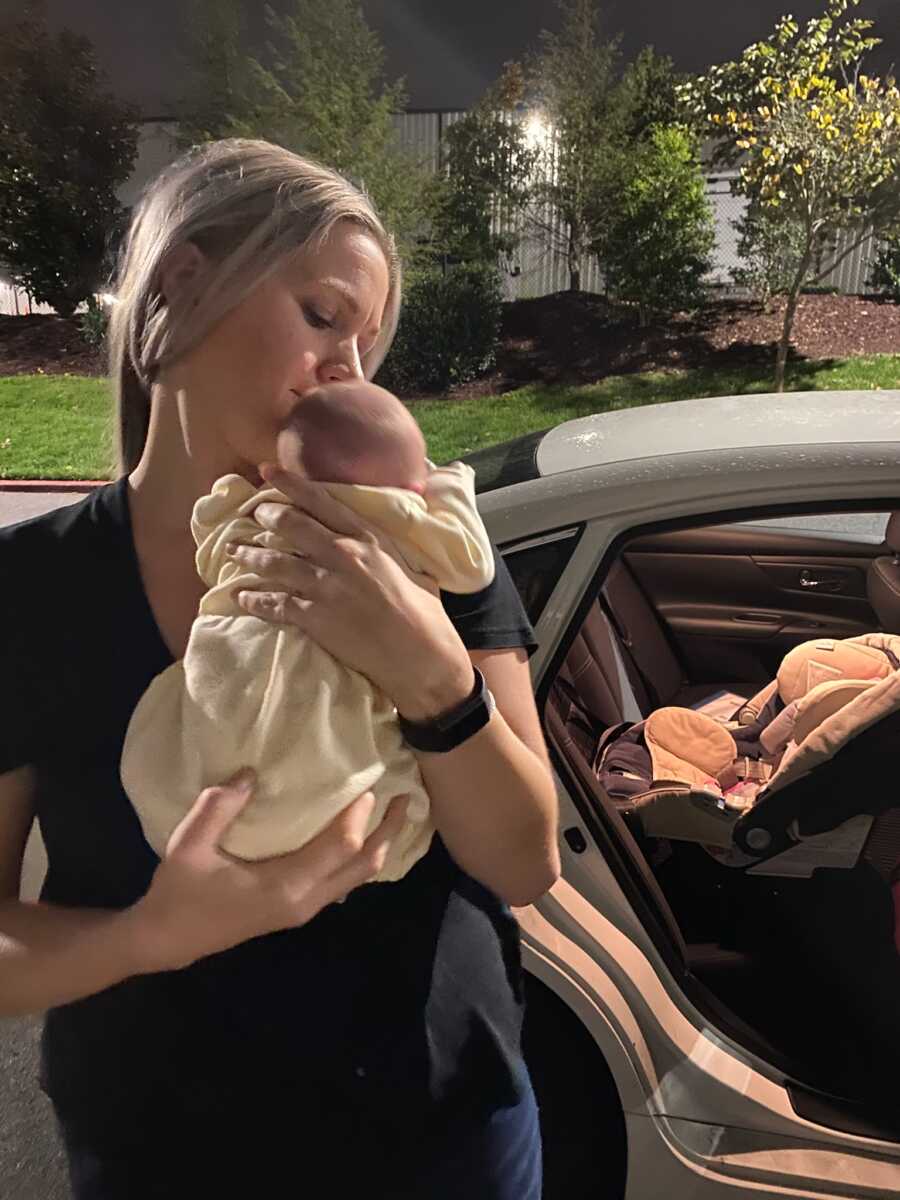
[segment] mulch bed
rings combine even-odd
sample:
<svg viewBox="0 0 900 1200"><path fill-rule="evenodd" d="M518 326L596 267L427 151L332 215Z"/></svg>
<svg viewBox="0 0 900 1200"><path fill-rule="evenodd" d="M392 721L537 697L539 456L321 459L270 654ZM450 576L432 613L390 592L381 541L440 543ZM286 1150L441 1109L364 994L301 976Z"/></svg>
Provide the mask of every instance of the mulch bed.
<svg viewBox="0 0 900 1200"><path fill-rule="evenodd" d="M85 343L78 329L78 319L66 319L51 315L34 314L28 316L0 315L0 375L29 374L33 373L60 374L65 373L94 376L105 374L106 366L102 354Z"/></svg>
<svg viewBox="0 0 900 1200"><path fill-rule="evenodd" d="M772 364L783 321L784 303L778 300L768 311L748 301L722 300L695 314L681 313L657 324L640 327L635 316L614 310L603 297L567 292L507 305L496 372L453 393L459 396L503 392L533 382L576 384L591 383L610 375L701 367L768 366ZM821 360L882 353L900 353L900 305L871 297L820 295L801 296L792 339L793 360Z"/></svg>
<svg viewBox="0 0 900 1200"><path fill-rule="evenodd" d="M783 317L783 302L776 302L768 312L747 301L717 301L699 314L677 314L664 322L641 328L631 313L624 316L599 296L567 292L506 305L497 368L492 374L453 391L459 397L505 392L531 382L580 384L598 381L607 375L706 366L754 366L771 364ZM815 360L884 353L900 353L900 305L871 297L812 295L801 297L793 338L793 358ZM103 355L83 342L75 320L43 315L0 317L0 375L29 373L102 375L106 370Z"/></svg>

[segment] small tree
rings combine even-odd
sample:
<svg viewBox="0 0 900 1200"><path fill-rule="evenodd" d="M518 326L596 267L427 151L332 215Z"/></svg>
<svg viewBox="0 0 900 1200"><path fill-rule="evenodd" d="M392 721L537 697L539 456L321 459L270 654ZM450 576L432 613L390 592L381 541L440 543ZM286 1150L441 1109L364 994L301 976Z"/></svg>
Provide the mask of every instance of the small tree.
<svg viewBox="0 0 900 1200"><path fill-rule="evenodd" d="M246 24L240 0L189 0L186 10L185 24L188 89L179 106L181 115L175 140L181 150L195 144L230 136L252 133L252 98L253 72L252 61L246 52Z"/></svg>
<svg viewBox="0 0 900 1200"><path fill-rule="evenodd" d="M460 262L495 264L501 256L509 260L518 245L520 220L530 198L536 151L529 147L523 125L513 112L521 103L524 85L521 69L516 63L508 63L500 80L490 88L474 108L445 131L443 153L445 169L432 184L434 249L440 254Z"/></svg>
<svg viewBox="0 0 900 1200"><path fill-rule="evenodd" d="M188 27L192 78L190 117L181 124L183 144L225 136L258 136L317 159L353 179L369 193L408 256L423 231L425 176L413 159L400 149L393 116L403 110L406 101L402 82L387 84L384 78L384 49L355 0L291 0L291 4L265 8L270 40L258 56L248 49L239 0L193 0Z"/></svg>
<svg viewBox="0 0 900 1200"><path fill-rule="evenodd" d="M779 209L803 231L789 283L783 328L776 359L775 387L783 391L785 370L798 299L804 286L819 282L873 232L881 235L900 225L900 95L893 81L868 78L861 69L865 56L879 41L867 35L873 22L849 18L846 11L859 0L829 0L825 14L810 21L804 33L791 17L782 18L770 39L750 46L738 61L715 67L706 77L681 88L682 99L705 116L718 145L719 159L740 165L739 189L759 208Z"/></svg>
<svg viewBox="0 0 900 1200"><path fill-rule="evenodd" d="M712 214L694 140L688 131L677 126L657 126L629 153L621 155L616 201L602 225L602 240L595 247L606 270L609 291L619 300L636 306L643 325L652 313L669 313L703 303L702 277L710 270L710 254L715 242Z"/></svg>
<svg viewBox="0 0 900 1200"><path fill-rule="evenodd" d="M658 55L652 46L645 46L635 59L626 65L614 94L615 127L617 139L626 145L640 140L656 127L679 123L683 114L678 96L678 88L685 78L676 72L672 60L666 56Z"/></svg>
<svg viewBox="0 0 900 1200"><path fill-rule="evenodd" d="M614 96L620 39L603 40L597 0L556 0L563 17L559 32L542 32L540 50L530 63L530 85L549 136L540 150L540 172L535 187L531 223L567 261L571 291L581 290L581 264L591 246L590 214L608 176L614 130Z"/></svg>
<svg viewBox="0 0 900 1200"><path fill-rule="evenodd" d="M766 207L758 201L751 201L743 217L732 223L739 237L737 251L742 265L732 270L732 279L737 286L747 288L762 305L769 305L773 297L786 295L790 291L805 244L805 229L797 215L779 207Z"/></svg>
<svg viewBox="0 0 900 1200"><path fill-rule="evenodd" d="M881 291L895 301L900 302L900 233L886 239L879 249L873 266L869 284Z"/></svg>
<svg viewBox="0 0 900 1200"><path fill-rule="evenodd" d="M39 10L29 9L22 20L4 29L0 44L0 255L13 281L63 316L70 316L81 301L92 295L100 284L111 242L124 216L115 191L130 175L137 146L136 112L108 92L89 40L67 30L52 36Z"/></svg>

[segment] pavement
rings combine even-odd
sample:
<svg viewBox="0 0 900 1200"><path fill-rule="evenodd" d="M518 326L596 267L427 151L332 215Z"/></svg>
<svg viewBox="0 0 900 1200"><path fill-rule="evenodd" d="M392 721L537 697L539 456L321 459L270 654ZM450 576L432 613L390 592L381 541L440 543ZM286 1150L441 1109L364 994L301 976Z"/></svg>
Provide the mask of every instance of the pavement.
<svg viewBox="0 0 900 1200"><path fill-rule="evenodd" d="M4 1200L64 1200L69 1194L64 1158L49 1102L36 1085L41 1017L0 1019L0 1197ZM47 485L13 488L0 480L0 526L18 522L81 499L86 491L43 490ZM46 870L46 858L39 834L34 828L26 850L21 893L23 899L36 899Z"/></svg>

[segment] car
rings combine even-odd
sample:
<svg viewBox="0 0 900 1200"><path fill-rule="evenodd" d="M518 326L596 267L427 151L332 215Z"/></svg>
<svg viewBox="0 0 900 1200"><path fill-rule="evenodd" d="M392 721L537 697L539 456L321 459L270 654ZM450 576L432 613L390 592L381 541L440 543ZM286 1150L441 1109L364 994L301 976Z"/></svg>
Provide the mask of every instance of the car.
<svg viewBox="0 0 900 1200"><path fill-rule="evenodd" d="M630 808L610 799L592 771L591 747L618 719L625 727L665 704L693 705L705 693L748 696L773 677L784 654L810 639L846 639L880 630L900 634L900 517L885 540L891 514L900 511L900 390L737 396L652 405L582 418L471 454L481 512L525 602L539 643L531 661L534 688L559 791L562 875L546 896L517 912L527 973L526 1053L543 1116L547 1200L900 1196L900 945L893 917L900 916L900 736L877 762L885 777L840 792L841 811L800 868L803 823L782 830L801 850L753 869L723 865L704 845L644 835ZM897 583L896 614L873 608L873 571ZM846 841L861 819L866 836ZM880 829L880 859L871 848Z"/></svg>

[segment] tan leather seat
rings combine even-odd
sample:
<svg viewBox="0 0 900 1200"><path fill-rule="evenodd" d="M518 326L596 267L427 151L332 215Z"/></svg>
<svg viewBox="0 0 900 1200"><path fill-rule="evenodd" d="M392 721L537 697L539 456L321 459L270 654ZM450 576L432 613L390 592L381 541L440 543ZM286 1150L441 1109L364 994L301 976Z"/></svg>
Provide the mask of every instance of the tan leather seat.
<svg viewBox="0 0 900 1200"><path fill-rule="evenodd" d="M900 633L900 512L893 512L886 528L885 539L891 555L876 558L869 567L867 575L867 588L869 601L878 618L882 632Z"/></svg>

